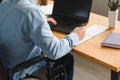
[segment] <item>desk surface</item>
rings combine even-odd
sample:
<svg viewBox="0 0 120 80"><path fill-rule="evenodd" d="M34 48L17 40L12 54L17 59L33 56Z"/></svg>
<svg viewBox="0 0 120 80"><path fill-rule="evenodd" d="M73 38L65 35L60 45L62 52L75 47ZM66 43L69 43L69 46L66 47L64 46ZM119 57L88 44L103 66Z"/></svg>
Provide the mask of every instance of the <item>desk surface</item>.
<svg viewBox="0 0 120 80"><path fill-rule="evenodd" d="M81 55L87 58L100 64L108 68L109 69L117 72L120 71L120 49L116 49L104 47L101 47L101 43L110 32L113 31L120 32L120 21L118 21L118 26L114 29L110 29L96 36L91 39L88 40L77 46L72 49L72 52L77 53L80 55ZM94 13L91 13L90 16L89 23L86 25L87 27L94 24L98 24L104 26L108 26L108 18L105 17ZM55 35L59 38L61 38L65 36L66 34L60 32L54 31L53 30L54 35Z"/></svg>

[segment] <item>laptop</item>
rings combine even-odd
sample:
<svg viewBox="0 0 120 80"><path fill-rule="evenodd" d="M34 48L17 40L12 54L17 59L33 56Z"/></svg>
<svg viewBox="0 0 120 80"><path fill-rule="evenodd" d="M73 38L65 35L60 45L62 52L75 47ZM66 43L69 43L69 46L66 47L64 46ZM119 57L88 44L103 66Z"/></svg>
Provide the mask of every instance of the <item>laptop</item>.
<svg viewBox="0 0 120 80"><path fill-rule="evenodd" d="M79 26L86 25L88 22L91 9L92 1L93 0L55 0L54 2L52 14L51 16L57 21L57 25L54 25L56 26L50 24L51 29L54 30L55 30L66 33L70 33L72 32L74 28Z"/></svg>

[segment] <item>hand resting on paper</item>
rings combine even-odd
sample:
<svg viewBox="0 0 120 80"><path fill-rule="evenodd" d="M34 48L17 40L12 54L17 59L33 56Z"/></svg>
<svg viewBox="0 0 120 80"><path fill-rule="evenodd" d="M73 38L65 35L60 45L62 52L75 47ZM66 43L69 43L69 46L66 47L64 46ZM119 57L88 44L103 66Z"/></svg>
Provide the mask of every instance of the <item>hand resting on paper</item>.
<svg viewBox="0 0 120 80"><path fill-rule="evenodd" d="M86 27L77 27L72 31L77 34L80 40L83 39L84 35L85 36Z"/></svg>

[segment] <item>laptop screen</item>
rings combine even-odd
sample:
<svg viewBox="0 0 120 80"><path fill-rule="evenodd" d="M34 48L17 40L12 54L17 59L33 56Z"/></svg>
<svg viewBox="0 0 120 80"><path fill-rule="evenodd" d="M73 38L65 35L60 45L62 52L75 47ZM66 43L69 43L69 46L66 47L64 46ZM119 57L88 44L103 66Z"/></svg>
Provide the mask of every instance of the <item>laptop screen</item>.
<svg viewBox="0 0 120 80"><path fill-rule="evenodd" d="M57 15L62 16L66 16L67 17L79 19L85 21L83 22L88 22L90 12L92 3L92 0L55 0L54 3L54 5L52 15L53 16Z"/></svg>

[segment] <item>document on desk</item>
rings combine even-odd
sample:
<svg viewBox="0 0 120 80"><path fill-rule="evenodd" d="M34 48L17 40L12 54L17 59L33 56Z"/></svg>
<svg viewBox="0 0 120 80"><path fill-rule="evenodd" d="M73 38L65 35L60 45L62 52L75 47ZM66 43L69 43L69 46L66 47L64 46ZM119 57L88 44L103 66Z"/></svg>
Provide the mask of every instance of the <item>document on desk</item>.
<svg viewBox="0 0 120 80"><path fill-rule="evenodd" d="M52 14L53 6L53 4L48 4L45 6L40 6L40 9L47 15L48 15Z"/></svg>
<svg viewBox="0 0 120 80"><path fill-rule="evenodd" d="M78 41L80 42L75 45L78 45L83 42L88 40L97 35L103 32L109 28L107 26L103 26L95 24L91 26L86 29L86 32L84 38L80 41Z"/></svg>

